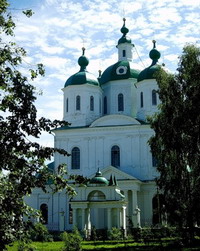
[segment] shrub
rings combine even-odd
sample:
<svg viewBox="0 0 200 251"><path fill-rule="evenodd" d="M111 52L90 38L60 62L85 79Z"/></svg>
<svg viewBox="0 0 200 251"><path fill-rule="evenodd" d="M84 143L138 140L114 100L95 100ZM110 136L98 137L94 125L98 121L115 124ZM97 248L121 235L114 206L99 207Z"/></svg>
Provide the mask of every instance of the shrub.
<svg viewBox="0 0 200 251"><path fill-rule="evenodd" d="M123 237L121 229L114 227L112 229L108 231L108 239L113 240L119 240L123 239Z"/></svg>
<svg viewBox="0 0 200 251"><path fill-rule="evenodd" d="M97 239L97 232L95 227L93 226L91 230L91 234L90 238L92 241L96 241Z"/></svg>
<svg viewBox="0 0 200 251"><path fill-rule="evenodd" d="M30 231L30 236L31 240L36 241L42 241L42 242L46 241L50 241L52 240L52 236L49 234L48 230L45 225L44 225L41 223L35 223L37 224L33 225L32 229Z"/></svg>
<svg viewBox="0 0 200 251"><path fill-rule="evenodd" d="M81 244L82 238L77 228L74 228L72 233L68 233L66 232L62 233L62 238L64 242L64 248L61 250L66 251L81 251L82 249Z"/></svg>
<svg viewBox="0 0 200 251"><path fill-rule="evenodd" d="M33 245L31 243L19 242L17 249L19 251L37 251L38 249Z"/></svg>

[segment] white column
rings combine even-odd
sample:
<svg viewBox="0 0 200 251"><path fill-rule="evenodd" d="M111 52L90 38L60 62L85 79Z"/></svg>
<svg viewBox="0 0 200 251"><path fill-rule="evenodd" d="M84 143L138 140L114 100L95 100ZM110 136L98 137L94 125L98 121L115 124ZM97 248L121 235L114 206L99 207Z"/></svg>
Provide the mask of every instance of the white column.
<svg viewBox="0 0 200 251"><path fill-rule="evenodd" d="M117 227L120 228L121 219L120 214L121 209L119 208L117 208Z"/></svg>
<svg viewBox="0 0 200 251"><path fill-rule="evenodd" d="M88 238L91 234L91 228L90 213L90 208L87 208L86 211L86 238Z"/></svg>
<svg viewBox="0 0 200 251"><path fill-rule="evenodd" d="M107 208L107 226L109 231L112 227L112 221L111 216L112 218L111 213L111 208Z"/></svg>
<svg viewBox="0 0 200 251"><path fill-rule="evenodd" d="M77 210L75 207L73 210L73 225L76 226L77 226Z"/></svg>
<svg viewBox="0 0 200 251"><path fill-rule="evenodd" d="M82 230L85 230L85 225L86 227L85 220L85 208L82 208Z"/></svg>
<svg viewBox="0 0 200 251"><path fill-rule="evenodd" d="M138 205L137 200L137 191L133 190L132 191L132 203L133 213L134 211Z"/></svg>
<svg viewBox="0 0 200 251"><path fill-rule="evenodd" d="M128 190L123 190L125 198L125 201L129 202L128 201Z"/></svg>
<svg viewBox="0 0 200 251"><path fill-rule="evenodd" d="M133 226L136 227L138 226L137 215L135 210L137 207L137 191L133 190L132 191L132 216L133 214L132 218Z"/></svg>
<svg viewBox="0 0 200 251"><path fill-rule="evenodd" d="M122 225L124 232L124 236L128 235L127 234L126 229L126 208L127 207L123 206L122 211Z"/></svg>

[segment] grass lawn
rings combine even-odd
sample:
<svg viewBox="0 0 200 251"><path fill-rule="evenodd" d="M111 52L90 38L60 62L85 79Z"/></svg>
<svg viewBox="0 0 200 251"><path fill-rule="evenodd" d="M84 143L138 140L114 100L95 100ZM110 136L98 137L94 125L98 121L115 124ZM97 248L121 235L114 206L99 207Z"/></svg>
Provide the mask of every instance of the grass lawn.
<svg viewBox="0 0 200 251"><path fill-rule="evenodd" d="M115 249L123 251L123 250L127 250L131 251L136 250L161 250L176 251L177 249L177 248L168 247L167 243L164 240L161 246L159 242L156 243L154 242L147 244L146 242L146 244L142 242L141 243L133 242L132 240L128 240L126 241L95 241L97 242L91 241L83 241L82 244L82 250L103 250L101 251L107 250L107 251ZM33 242L32 245L33 246L39 251L60 251L63 246L64 248L64 243L60 241L56 242ZM186 251L193 250L200 250L200 247L197 247L193 248L186 248L178 249L178 250ZM17 251L17 246L19 245L15 242L14 246L8 248L8 251Z"/></svg>

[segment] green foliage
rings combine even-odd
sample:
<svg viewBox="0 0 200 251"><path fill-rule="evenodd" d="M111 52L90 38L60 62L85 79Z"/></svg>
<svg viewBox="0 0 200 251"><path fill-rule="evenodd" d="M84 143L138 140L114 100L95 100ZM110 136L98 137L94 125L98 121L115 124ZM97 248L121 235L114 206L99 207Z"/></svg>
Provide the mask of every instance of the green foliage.
<svg viewBox="0 0 200 251"><path fill-rule="evenodd" d="M31 244L32 243L19 242L18 245L17 251L37 251L38 250L35 245Z"/></svg>
<svg viewBox="0 0 200 251"><path fill-rule="evenodd" d="M159 87L159 95L161 102L159 113L150 119L151 126L154 130L155 134L150 140L150 144L153 154L158 159L158 164L157 169L160 175L157 181L158 186L164 197L165 209L167 215L167 219L169 223L178 225L180 229L189 228L190 236L192 238L193 232L193 228L196 222L199 223L200 213L200 192L199 194L200 181L200 130L200 48L194 45L186 45L183 50L176 74L172 75L167 73L162 70L158 73L157 79Z"/></svg>
<svg viewBox="0 0 200 251"><path fill-rule="evenodd" d="M108 239L113 240L119 240L123 239L123 237L121 229L114 227L112 229L108 231Z"/></svg>
<svg viewBox="0 0 200 251"><path fill-rule="evenodd" d="M35 79L38 75L44 75L44 68L42 64L38 64L34 69L30 69L24 77L19 69L22 63L22 58L26 56L26 51L22 48L18 47L12 40L14 33L15 24L10 13L8 13L7 9L9 5L7 0L1 0L0 5L0 31L1 35L0 42L0 157L1 161L0 172L0 244L1 242L0 250L3 250L6 244L12 243L16 238L21 239L26 236L29 223L23 222L23 215L36 215L36 213L23 202L23 197L31 193L32 188L39 187L45 190L47 181L51 179L56 191L60 189L66 188L67 192L73 193L73 189L67 184L67 180L63 178L65 171L60 165L56 174L49 172L45 162L53 156L56 151L61 154L68 155L67 151L48 147L44 147L35 142L43 132L47 132L51 133L54 128L69 124L64 121L54 121L44 118L37 118L37 110L34 103L37 95L35 88L30 82ZM26 15L31 16L33 12L29 11L24 11Z"/></svg>
<svg viewBox="0 0 200 251"><path fill-rule="evenodd" d="M50 235L46 226L41 223L36 223L30 230L30 239L33 241L42 241L40 242L50 241L52 240L52 236Z"/></svg>
<svg viewBox="0 0 200 251"><path fill-rule="evenodd" d="M64 242L64 246L63 251L78 251L82 250L81 244L82 238L77 228L74 228L72 233L69 233L65 232L62 234L62 238Z"/></svg>

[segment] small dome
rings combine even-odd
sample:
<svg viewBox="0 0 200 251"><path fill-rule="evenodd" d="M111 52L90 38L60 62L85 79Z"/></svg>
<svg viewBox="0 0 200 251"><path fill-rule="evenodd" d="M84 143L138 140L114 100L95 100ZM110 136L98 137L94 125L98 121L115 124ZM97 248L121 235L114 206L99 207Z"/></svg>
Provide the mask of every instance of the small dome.
<svg viewBox="0 0 200 251"><path fill-rule="evenodd" d="M89 62L88 58L84 55L85 49L86 48L82 48L83 53L81 57L79 57L78 62L78 63L80 66L80 71L76 73L70 77L69 77L65 83L64 87L66 87L70 85L79 85L86 84L99 85L99 83L96 77L92 74L87 71L86 68L89 63Z"/></svg>
<svg viewBox="0 0 200 251"><path fill-rule="evenodd" d="M95 177L92 178L89 183L92 184L101 185L101 186L103 185L104 186L109 184L108 180L104 177L103 178L102 174L98 168L98 172L97 170Z"/></svg>
<svg viewBox="0 0 200 251"><path fill-rule="evenodd" d="M117 80L133 78L137 79L140 72L139 71L134 69L132 63L128 61L122 60L123 61L118 61L118 62L110 66L104 71L99 80L100 84L103 84L113 80Z"/></svg>
<svg viewBox="0 0 200 251"><path fill-rule="evenodd" d="M158 59L159 59L161 55L159 51L156 48L156 42L157 41L153 40L153 49L150 51L149 56L152 60L152 64L148 67L146 68L142 71L140 73L137 79L138 83L139 82L146 79L155 79L155 73L159 70L161 66L158 63L157 65Z"/></svg>
<svg viewBox="0 0 200 251"><path fill-rule="evenodd" d="M126 35L129 31L129 29L125 26L125 22L126 20L124 17L123 21L124 21L123 27L120 29L122 30L120 30L123 35L118 41L118 45L124 43L131 43L131 38L130 38Z"/></svg>

